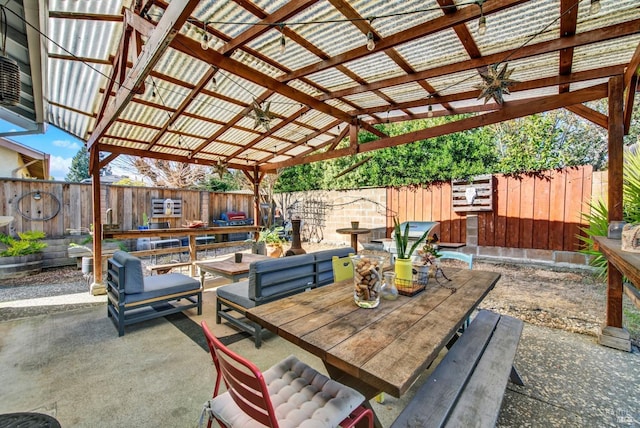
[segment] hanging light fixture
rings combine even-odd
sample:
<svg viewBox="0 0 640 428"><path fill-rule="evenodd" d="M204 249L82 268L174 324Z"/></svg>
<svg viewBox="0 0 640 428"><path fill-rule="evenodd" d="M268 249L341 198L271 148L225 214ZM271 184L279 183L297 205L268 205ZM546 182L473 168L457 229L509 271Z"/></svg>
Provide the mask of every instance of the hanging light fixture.
<svg viewBox="0 0 640 428"><path fill-rule="evenodd" d="M430 106L429 104L428 109L427 117L432 118L434 114L433 112L433 108L431 104Z"/></svg>
<svg viewBox="0 0 640 428"><path fill-rule="evenodd" d="M201 43L201 47L203 50L207 50L209 47L209 36L207 30L207 23L205 22L203 22L203 37Z"/></svg>
<svg viewBox="0 0 640 428"><path fill-rule="evenodd" d="M16 61L6 56L6 39L8 23L4 6L0 6L1 10L0 17L0 26L2 46L2 55L0 55L0 105L17 105L20 101L20 69Z"/></svg>
<svg viewBox="0 0 640 428"><path fill-rule="evenodd" d="M373 33L370 30L367 34L367 43L366 45L368 50L371 51L375 49L375 42Z"/></svg>
<svg viewBox="0 0 640 428"><path fill-rule="evenodd" d="M280 25L281 36L280 39L280 45L279 50L280 54L284 54L286 50L286 42L284 32L284 25Z"/></svg>
<svg viewBox="0 0 640 428"><path fill-rule="evenodd" d="M590 4L589 13L591 15L593 15L599 13L601 9L600 0L591 0Z"/></svg>
<svg viewBox="0 0 640 428"><path fill-rule="evenodd" d="M483 4L485 0L477 0L477 3L480 9L480 16L478 22L477 33L482 36L486 33L487 27L486 18L483 13Z"/></svg>
<svg viewBox="0 0 640 428"><path fill-rule="evenodd" d="M214 72L214 74L211 79L211 90L213 91L217 91L218 89L218 83L215 77L215 73L217 73L219 69L218 68L218 67L213 66Z"/></svg>

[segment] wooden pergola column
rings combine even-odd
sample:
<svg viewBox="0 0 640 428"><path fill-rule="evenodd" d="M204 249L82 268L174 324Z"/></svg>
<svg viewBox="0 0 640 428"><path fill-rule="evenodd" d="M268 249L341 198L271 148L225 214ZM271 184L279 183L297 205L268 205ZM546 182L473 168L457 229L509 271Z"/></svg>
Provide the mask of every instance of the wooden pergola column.
<svg viewBox="0 0 640 428"><path fill-rule="evenodd" d="M90 172L92 179L93 224L93 282L90 287L90 294L95 295L106 294L106 287L102 280L103 275L102 268L102 234L101 211L100 178L100 162L98 145L95 145L90 148L89 155L90 155L89 162Z"/></svg>
<svg viewBox="0 0 640 428"><path fill-rule="evenodd" d="M610 77L608 88L609 119L608 126L608 222L623 220L623 152L624 118L623 106L624 102L624 75ZM606 305L606 319L599 338L600 343L622 349L617 343L629 341L629 333L622 329L623 275L612 263L608 262Z"/></svg>

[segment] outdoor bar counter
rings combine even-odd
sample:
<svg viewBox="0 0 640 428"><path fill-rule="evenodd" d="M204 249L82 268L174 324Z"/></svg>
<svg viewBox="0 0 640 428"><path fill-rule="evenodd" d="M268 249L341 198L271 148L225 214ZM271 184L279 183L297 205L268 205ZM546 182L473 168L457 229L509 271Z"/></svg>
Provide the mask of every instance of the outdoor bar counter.
<svg viewBox="0 0 640 428"><path fill-rule="evenodd" d="M213 227L191 228L186 227L165 229L125 230L103 230L103 239L132 239L158 237L188 236L189 240L189 244L188 251L192 262L197 260L197 249L214 249L242 245L243 241L216 242L210 244L196 245L196 237L202 235L218 235L234 233L247 233L256 232L260 229L256 226L232 226L230 227ZM160 249L131 252L131 254L141 257L144 256L176 252L176 248L168 248L164 249ZM195 265L192 265L192 276L195 276Z"/></svg>

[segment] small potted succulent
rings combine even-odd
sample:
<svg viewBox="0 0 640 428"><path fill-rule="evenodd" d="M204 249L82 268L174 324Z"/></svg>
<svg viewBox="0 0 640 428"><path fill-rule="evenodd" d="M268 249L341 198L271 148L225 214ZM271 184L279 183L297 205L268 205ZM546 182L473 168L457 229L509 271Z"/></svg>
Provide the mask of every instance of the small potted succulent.
<svg viewBox="0 0 640 428"><path fill-rule="evenodd" d="M435 277L439 264L437 261L440 256L438 249L437 241L433 238L429 237L426 240L422 248L417 251L419 258L413 266L417 273L418 282L426 284L429 277Z"/></svg>
<svg viewBox="0 0 640 428"><path fill-rule="evenodd" d="M396 274L396 279L402 281L412 281L413 274L411 258L414 252L418 247L428 236L430 230L426 230L420 238L412 243L411 247L409 247L409 232L410 224L406 223L404 230L401 230L401 226L397 218L394 218L394 237L396 245L397 254L397 258L394 269Z"/></svg>

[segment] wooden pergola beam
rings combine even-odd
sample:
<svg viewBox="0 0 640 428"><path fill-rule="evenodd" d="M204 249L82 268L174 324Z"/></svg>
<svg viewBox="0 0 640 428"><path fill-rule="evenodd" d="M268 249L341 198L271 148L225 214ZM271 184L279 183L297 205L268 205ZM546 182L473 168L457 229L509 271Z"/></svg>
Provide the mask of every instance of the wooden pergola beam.
<svg viewBox="0 0 640 428"><path fill-rule="evenodd" d="M134 95L134 89L139 87L162 55L167 47L199 3L199 0L176 0L172 1L148 39L145 48L132 68L123 84L118 90L115 98L109 105L102 118L96 125L87 143L88 150L100 139L107 129L123 111Z"/></svg>
<svg viewBox="0 0 640 428"><path fill-rule="evenodd" d="M560 37L562 38L574 36L576 31L578 10L578 3L573 0L561 0L560 11L561 15L560 22ZM571 47L560 50L559 67L559 73L561 76L570 74L572 70L572 67L574 48ZM562 84L559 88L559 92L568 92L570 88L568 84Z"/></svg>
<svg viewBox="0 0 640 428"><path fill-rule="evenodd" d="M633 107L636 91L638 80L638 70L640 66L640 43L639 43L629 63L624 75L624 90L626 91L626 95L624 103L624 128L625 136L629 131Z"/></svg>
<svg viewBox="0 0 640 428"><path fill-rule="evenodd" d="M335 56L331 58L299 69L280 78L280 80L284 82L299 78L303 76L325 70L347 62L367 56L411 41L419 38L445 30L455 25L464 23L471 20L476 19L480 16L480 8L471 6L459 9L456 13L436 18L419 26L408 29L384 38L378 41L374 49L370 52L365 45ZM492 0L485 3L483 7L484 14L488 15L525 2L527 0Z"/></svg>
<svg viewBox="0 0 640 428"><path fill-rule="evenodd" d="M260 170L268 170L348 156L357 153L362 153L405 144L412 142L450 134L522 117L592 100L603 98L607 95L607 84L602 84L568 93L517 101L505 102L500 110L421 130L397 136L385 138L353 146L353 137L351 137L351 146L346 148L276 163L261 166ZM351 124L352 129L357 127Z"/></svg>
<svg viewBox="0 0 640 428"><path fill-rule="evenodd" d="M333 92L319 98L323 100L327 100L332 98L348 96L379 89L406 84L422 79L427 79L474 69L503 61L508 52L501 52L477 58L432 68L413 74L383 79L367 85L356 86L342 90ZM630 35L636 34L640 25L640 19L589 31L559 40L555 39L525 46L511 53L510 60L526 58L558 51L564 49L592 44Z"/></svg>
<svg viewBox="0 0 640 428"><path fill-rule="evenodd" d="M608 117L605 115L582 104L577 104L573 105L564 107L570 111L599 126L605 129L608 129Z"/></svg>
<svg viewBox="0 0 640 428"><path fill-rule="evenodd" d="M592 80L608 77L622 73L626 65L621 64L619 65L609 66L593 70L579 71L566 76L555 76L519 82L509 88L511 93L528 90ZM442 96L438 99L416 100L398 104L397 108L413 108L436 104L440 104L440 100L451 102L469 100L476 100L480 92L479 90L473 90ZM348 112L354 116L367 115L374 113L387 111L389 106L381 106Z"/></svg>

